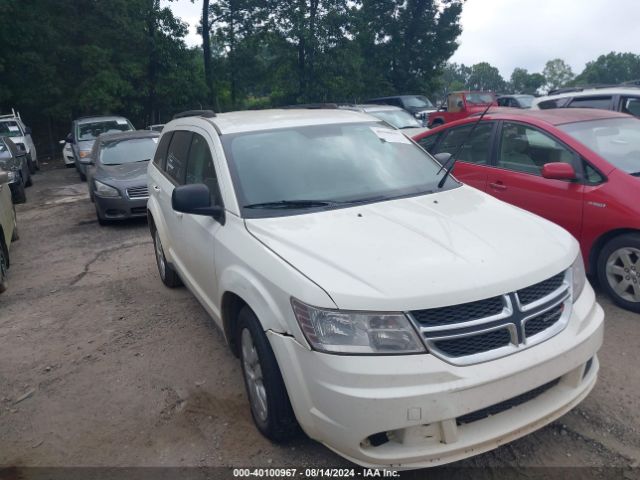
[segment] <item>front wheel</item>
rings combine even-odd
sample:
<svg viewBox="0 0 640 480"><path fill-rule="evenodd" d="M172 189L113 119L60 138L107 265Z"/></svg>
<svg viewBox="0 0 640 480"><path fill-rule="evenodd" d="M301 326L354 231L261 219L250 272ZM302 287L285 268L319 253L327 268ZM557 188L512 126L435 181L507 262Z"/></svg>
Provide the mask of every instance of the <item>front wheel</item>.
<svg viewBox="0 0 640 480"><path fill-rule="evenodd" d="M244 307L238 315L237 342L240 348L243 377L251 409L252 416L259 431L266 437L275 442L285 442L295 437L300 430L292 409L280 370L268 340L256 316L249 307Z"/></svg>
<svg viewBox="0 0 640 480"><path fill-rule="evenodd" d="M29 169L30 174L35 174L37 167L35 161L34 162L30 156L27 159L28 171Z"/></svg>
<svg viewBox="0 0 640 480"><path fill-rule="evenodd" d="M607 243L599 254L598 260L597 271L599 282L616 304L625 309L640 313L640 234L633 233L618 236Z"/></svg>
<svg viewBox="0 0 640 480"><path fill-rule="evenodd" d="M167 261L164 252L159 233L157 229L155 229L153 238L154 242L154 247L157 265L161 279L166 286L170 288L175 288L181 286L182 282L179 276L172 266Z"/></svg>
<svg viewBox="0 0 640 480"><path fill-rule="evenodd" d="M26 196L25 185L20 181L15 189L13 193L13 201L15 204L19 204L26 203Z"/></svg>

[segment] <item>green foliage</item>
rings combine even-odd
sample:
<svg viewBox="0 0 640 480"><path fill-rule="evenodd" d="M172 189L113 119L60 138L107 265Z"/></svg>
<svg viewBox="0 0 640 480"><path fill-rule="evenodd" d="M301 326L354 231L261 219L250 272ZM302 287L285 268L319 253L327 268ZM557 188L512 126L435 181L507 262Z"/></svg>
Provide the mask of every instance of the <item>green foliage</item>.
<svg viewBox="0 0 640 480"><path fill-rule="evenodd" d="M510 79L510 85L512 93L527 94L535 94L545 85L546 81L544 75L537 73L529 73L525 68L515 68Z"/></svg>
<svg viewBox="0 0 640 480"><path fill-rule="evenodd" d="M588 62L582 73L576 78L574 83L579 84L613 84L640 79L640 56L632 53L621 53L611 52L607 54L599 56L597 60Z"/></svg>
<svg viewBox="0 0 640 480"><path fill-rule="evenodd" d="M546 86L549 90L559 88L568 85L573 80L574 76L572 69L564 60L557 58L547 62L543 71L546 82Z"/></svg>

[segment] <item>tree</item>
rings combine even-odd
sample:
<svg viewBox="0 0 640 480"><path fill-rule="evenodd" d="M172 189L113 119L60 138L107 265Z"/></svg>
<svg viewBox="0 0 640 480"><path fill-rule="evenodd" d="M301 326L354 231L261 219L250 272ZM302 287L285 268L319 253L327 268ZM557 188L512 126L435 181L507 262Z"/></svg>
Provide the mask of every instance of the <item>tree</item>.
<svg viewBox="0 0 640 480"><path fill-rule="evenodd" d="M574 79L574 75L572 69L564 60L557 58L547 62L543 71L543 75L546 81L546 88L550 90L556 89L565 86Z"/></svg>
<svg viewBox="0 0 640 480"><path fill-rule="evenodd" d="M539 73L534 73L530 74L525 68L515 68L510 79L511 88L514 93L525 94L536 94L538 90L544 86L546 82L545 77Z"/></svg>
<svg viewBox="0 0 640 480"><path fill-rule="evenodd" d="M482 62L471 66L468 82L469 88L476 90L488 90L496 92L502 91L505 88L506 84L498 69L486 62Z"/></svg>
<svg viewBox="0 0 640 480"><path fill-rule="evenodd" d="M575 80L575 84L615 84L640 79L640 56L632 53L621 53L611 52L607 54L599 56L595 61L588 62L584 70Z"/></svg>

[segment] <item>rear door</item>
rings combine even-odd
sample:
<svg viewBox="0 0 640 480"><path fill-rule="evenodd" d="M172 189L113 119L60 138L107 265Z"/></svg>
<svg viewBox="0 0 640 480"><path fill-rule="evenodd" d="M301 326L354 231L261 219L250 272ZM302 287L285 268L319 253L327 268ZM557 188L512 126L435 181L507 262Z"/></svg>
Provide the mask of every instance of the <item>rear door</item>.
<svg viewBox="0 0 640 480"><path fill-rule="evenodd" d="M611 95L596 95L592 96L583 96L572 98L568 104L566 108L591 108L607 110L614 110L614 97Z"/></svg>
<svg viewBox="0 0 640 480"><path fill-rule="evenodd" d="M451 128L442 133L441 137L435 146L430 149L433 154L446 152L452 154L457 151L456 162L453 172L456 178L466 184L485 191L488 177L493 140L496 122L486 121L478 125L471 133L474 123ZM460 143L464 144L460 149Z"/></svg>
<svg viewBox="0 0 640 480"><path fill-rule="evenodd" d="M624 113L626 113L640 118L640 95L634 96L625 95L620 97L619 106L618 110Z"/></svg>
<svg viewBox="0 0 640 480"><path fill-rule="evenodd" d="M502 200L544 217L563 227L576 237L580 239L582 224L584 185L577 181L568 181L543 178L541 174L542 166L547 163L560 162L572 164L577 172L582 172L581 158L565 145L547 133L531 125L518 122L503 122L497 132L498 138L495 159L495 167L491 168L488 174L487 192Z"/></svg>

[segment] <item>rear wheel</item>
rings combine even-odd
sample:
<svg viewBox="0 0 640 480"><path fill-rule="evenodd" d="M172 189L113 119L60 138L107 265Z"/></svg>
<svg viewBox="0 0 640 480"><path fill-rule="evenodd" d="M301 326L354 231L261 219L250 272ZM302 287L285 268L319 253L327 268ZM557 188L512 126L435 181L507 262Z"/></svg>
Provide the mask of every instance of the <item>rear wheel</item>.
<svg viewBox="0 0 640 480"><path fill-rule="evenodd" d="M29 169L30 174L34 174L36 172L37 168L35 163L32 159L31 156L28 156L27 159L28 171Z"/></svg>
<svg viewBox="0 0 640 480"><path fill-rule="evenodd" d="M11 240L13 242L19 240L19 235L17 223L17 218L15 210L15 205L13 208L14 217L13 224L13 230Z"/></svg>
<svg viewBox="0 0 640 480"><path fill-rule="evenodd" d="M597 273L600 284L606 291L615 303L623 308L636 312L640 312L640 234L633 234L621 235L609 241L601 251L598 258Z"/></svg>
<svg viewBox="0 0 640 480"><path fill-rule="evenodd" d="M174 268L167 262L162 245L159 233L156 228L153 235L156 260L161 279L166 286L170 288L175 288L181 286L182 282Z"/></svg>
<svg viewBox="0 0 640 480"><path fill-rule="evenodd" d="M268 340L257 318L250 308L244 307L238 315L238 334L237 343L240 347L240 354L244 381L251 409L252 416L257 427L264 436L276 442L284 442L293 438L299 433L299 427L292 409L280 370Z"/></svg>
<svg viewBox="0 0 640 480"><path fill-rule="evenodd" d="M429 127L430 128L435 128L444 124L445 123L441 120L434 120Z"/></svg>
<svg viewBox="0 0 640 480"><path fill-rule="evenodd" d="M87 180L86 173L85 175L82 171L78 170L81 181L85 181Z"/></svg>
<svg viewBox="0 0 640 480"><path fill-rule="evenodd" d="M29 171L29 174L26 180L25 185L27 187L29 187L33 185L32 173L34 172Z"/></svg>
<svg viewBox="0 0 640 480"><path fill-rule="evenodd" d="M7 281L8 273L8 257L7 257L5 245L3 240L0 240L0 294L7 290L8 286L8 279Z"/></svg>

